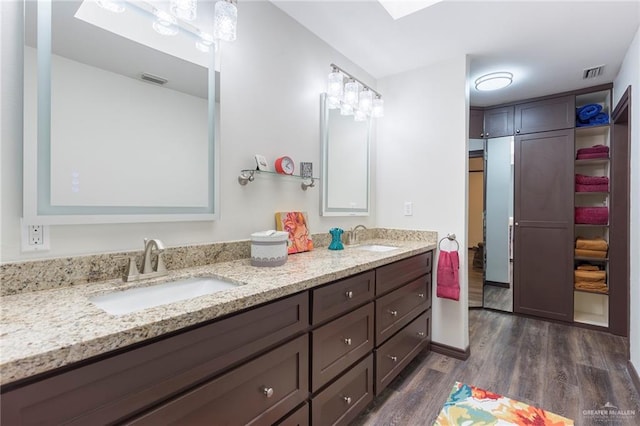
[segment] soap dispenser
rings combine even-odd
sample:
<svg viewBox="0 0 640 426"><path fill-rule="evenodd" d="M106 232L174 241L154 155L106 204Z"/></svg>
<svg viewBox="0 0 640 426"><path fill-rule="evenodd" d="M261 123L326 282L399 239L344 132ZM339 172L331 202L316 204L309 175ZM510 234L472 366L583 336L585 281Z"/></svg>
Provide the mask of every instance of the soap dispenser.
<svg viewBox="0 0 640 426"><path fill-rule="evenodd" d="M344 248L343 244L341 240L341 237L344 232L343 229L339 228L333 228L328 232L332 235L332 240L328 248L330 250L343 250Z"/></svg>

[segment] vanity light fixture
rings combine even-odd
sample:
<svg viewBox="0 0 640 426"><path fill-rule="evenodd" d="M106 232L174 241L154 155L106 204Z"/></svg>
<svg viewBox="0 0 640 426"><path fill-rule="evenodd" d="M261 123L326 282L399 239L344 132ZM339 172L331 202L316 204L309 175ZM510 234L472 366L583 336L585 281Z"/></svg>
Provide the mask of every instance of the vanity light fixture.
<svg viewBox="0 0 640 426"><path fill-rule="evenodd" d="M196 19L197 4L197 0L170 0L170 10L172 14L181 19L192 21Z"/></svg>
<svg viewBox="0 0 640 426"><path fill-rule="evenodd" d="M199 31L199 37L195 44L196 48L200 51L207 54L210 50L212 45L214 46L214 51L218 51L218 43L211 34L205 32Z"/></svg>
<svg viewBox="0 0 640 426"><path fill-rule="evenodd" d="M102 8L111 12L117 13L121 13L125 11L125 7L122 1L112 0L96 0L96 4Z"/></svg>
<svg viewBox="0 0 640 426"><path fill-rule="evenodd" d="M237 22L237 5L236 7L237 0L218 0L215 5L214 12L214 38L229 42L236 40Z"/></svg>
<svg viewBox="0 0 640 426"><path fill-rule="evenodd" d="M504 88L508 86L512 83L513 79L513 74L509 72L496 72L487 74L480 77L475 80L475 88L480 91L487 91L496 90Z"/></svg>
<svg viewBox="0 0 640 426"><path fill-rule="evenodd" d="M354 115L354 121L366 121L367 117L382 117L384 116L382 95L350 74L334 64L330 64L331 71L328 75L327 94L327 108L334 109L340 108L341 115Z"/></svg>

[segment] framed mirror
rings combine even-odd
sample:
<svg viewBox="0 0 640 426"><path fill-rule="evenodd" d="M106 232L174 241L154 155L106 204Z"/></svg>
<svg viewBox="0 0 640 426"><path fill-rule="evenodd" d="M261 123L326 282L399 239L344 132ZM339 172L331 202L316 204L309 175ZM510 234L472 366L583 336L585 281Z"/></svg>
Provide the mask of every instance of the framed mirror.
<svg viewBox="0 0 640 426"><path fill-rule="evenodd" d="M354 117L341 115L340 109L330 109L327 100L327 96L324 92L321 96L321 166L322 170L321 183L321 216L368 216L370 212L370 142L372 130L372 121L369 117L366 121L354 121Z"/></svg>
<svg viewBox="0 0 640 426"><path fill-rule="evenodd" d="M213 46L206 52L198 48L194 30L186 31L179 25L179 34L169 37L153 30L153 6L146 2L127 3L123 14L101 9L95 1L72 0L59 2L26 0L25 5L24 101L24 217L29 223L56 224L214 220L218 210L217 189L216 86L219 82ZM207 12L207 2L198 11L204 22L212 22L213 6Z"/></svg>

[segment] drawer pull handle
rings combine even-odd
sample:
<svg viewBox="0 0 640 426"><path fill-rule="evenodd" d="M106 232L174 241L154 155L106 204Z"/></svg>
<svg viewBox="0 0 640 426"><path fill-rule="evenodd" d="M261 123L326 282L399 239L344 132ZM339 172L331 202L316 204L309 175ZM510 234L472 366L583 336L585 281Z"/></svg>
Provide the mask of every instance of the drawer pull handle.
<svg viewBox="0 0 640 426"><path fill-rule="evenodd" d="M264 395L268 398L270 398L272 397L274 392L273 388L266 388L268 387L263 388L263 390Z"/></svg>
<svg viewBox="0 0 640 426"><path fill-rule="evenodd" d="M352 400L351 397L345 397L347 396L343 397L343 399L346 403L347 404L351 404Z"/></svg>
<svg viewBox="0 0 640 426"><path fill-rule="evenodd" d="M347 299L352 299L353 297L353 293L352 291L349 291L345 292L345 295Z"/></svg>
<svg viewBox="0 0 640 426"><path fill-rule="evenodd" d="M420 298L424 298L425 296L425 294L423 293L419 293L418 296Z"/></svg>
<svg viewBox="0 0 640 426"><path fill-rule="evenodd" d="M393 316L394 316L394 317L398 315L398 312L394 310L389 310L388 313Z"/></svg>
<svg viewBox="0 0 640 426"><path fill-rule="evenodd" d="M352 346L352 339L350 338L345 338L344 341L345 344L350 346L351 344Z"/></svg>
<svg viewBox="0 0 640 426"><path fill-rule="evenodd" d="M419 332L417 333L418 337L424 338L425 337L425 333L423 332Z"/></svg>
<svg viewBox="0 0 640 426"><path fill-rule="evenodd" d="M395 362L393 363L397 362L397 357L395 356L388 355L388 358L392 360L391 361Z"/></svg>

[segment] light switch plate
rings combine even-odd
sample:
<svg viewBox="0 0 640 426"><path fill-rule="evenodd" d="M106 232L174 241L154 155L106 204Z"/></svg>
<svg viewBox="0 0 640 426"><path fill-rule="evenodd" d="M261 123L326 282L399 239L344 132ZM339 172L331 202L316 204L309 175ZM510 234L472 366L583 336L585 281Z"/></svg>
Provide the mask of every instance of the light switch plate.
<svg viewBox="0 0 640 426"><path fill-rule="evenodd" d="M411 201L407 201L405 202L404 203L404 216L412 216L413 214L413 204Z"/></svg>

